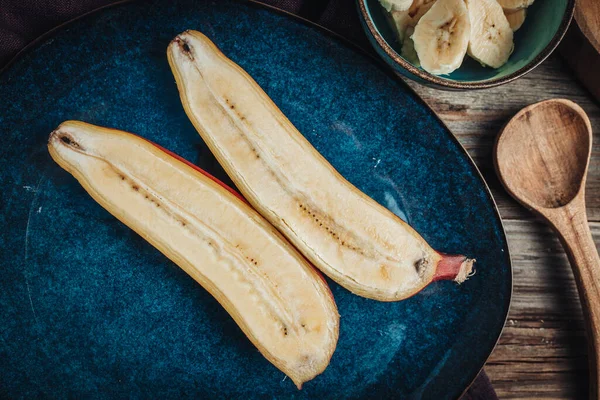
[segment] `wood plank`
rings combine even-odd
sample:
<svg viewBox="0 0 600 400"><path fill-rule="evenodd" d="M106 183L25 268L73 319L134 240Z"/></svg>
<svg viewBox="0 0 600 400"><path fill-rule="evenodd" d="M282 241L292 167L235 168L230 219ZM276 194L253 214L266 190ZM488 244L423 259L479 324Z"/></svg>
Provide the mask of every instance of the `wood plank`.
<svg viewBox="0 0 600 400"><path fill-rule="evenodd" d="M559 242L548 227L537 221L524 221L510 220L505 223L514 265L514 290L511 308L505 329L497 347L486 364L486 369L500 398L516 399L537 398L559 399L585 398L587 391L587 352L582 315L577 293L570 267ZM591 226L596 245L600 245L600 223L593 222Z"/></svg>
<svg viewBox="0 0 600 400"><path fill-rule="evenodd" d="M587 397L587 352L581 308L571 270L561 245L553 231L509 197L500 184L493 169L492 154L495 138L502 126L520 109L532 103L555 97L567 98L580 104L590 117L595 134L592 159L588 176L587 193L588 213L596 245L600 245L600 108L557 56L553 56L532 73L510 84L488 90L464 92L447 92L424 87L413 82L408 83L440 116L474 159L487 181L498 204L507 233L513 264L514 279L513 298L508 320L502 336L485 368L500 398L505 399L571 399Z"/></svg>
<svg viewBox="0 0 600 400"><path fill-rule="evenodd" d="M424 99L441 118L455 135L473 158L487 181L497 202L503 218L514 219L528 219L533 217L507 195L497 178L493 169L492 152L495 139L502 126L523 107L542 100L559 97L569 99L576 102L588 113L594 132L593 155L588 176L587 188L588 218L594 221L600 221L600 108L589 94L573 77L571 73L558 57L553 55L543 64L527 75L511 83L495 88L483 90L462 92L442 91L426 87L407 80L408 84Z"/></svg>

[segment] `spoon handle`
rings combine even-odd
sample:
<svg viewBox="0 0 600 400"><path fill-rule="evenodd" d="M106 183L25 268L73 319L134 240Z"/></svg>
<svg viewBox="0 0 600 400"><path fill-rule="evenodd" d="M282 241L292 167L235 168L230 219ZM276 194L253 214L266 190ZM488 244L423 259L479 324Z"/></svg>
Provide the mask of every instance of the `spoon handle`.
<svg viewBox="0 0 600 400"><path fill-rule="evenodd" d="M600 380L600 370L599 366L600 356L600 258L591 234L587 219L583 192L572 203L559 209L549 218L559 233L569 259L575 278L586 322L586 329L589 347L590 381L590 399L600 399L600 393L598 387Z"/></svg>

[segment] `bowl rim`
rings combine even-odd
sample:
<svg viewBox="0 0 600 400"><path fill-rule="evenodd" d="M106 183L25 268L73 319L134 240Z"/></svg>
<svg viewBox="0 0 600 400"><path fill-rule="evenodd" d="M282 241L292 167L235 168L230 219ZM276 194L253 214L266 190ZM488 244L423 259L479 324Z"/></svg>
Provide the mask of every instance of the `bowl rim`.
<svg viewBox="0 0 600 400"><path fill-rule="evenodd" d="M458 89L482 89L494 87L513 81L523 76L533 70L547 58L556 48L563 38L573 18L575 5L575 0L567 0L567 6L560 24L556 32L548 44L528 63L514 72L503 77L490 79L481 81L468 81L466 82L456 81L434 75L419 68L407 61L390 46L377 29L371 17L366 4L367 0L357 0L360 17L363 23L363 27L366 33L376 40L378 46L397 64L407 71L428 83L432 83L443 88ZM408 76L409 78L418 82L414 77ZM371 46L375 46L371 40Z"/></svg>

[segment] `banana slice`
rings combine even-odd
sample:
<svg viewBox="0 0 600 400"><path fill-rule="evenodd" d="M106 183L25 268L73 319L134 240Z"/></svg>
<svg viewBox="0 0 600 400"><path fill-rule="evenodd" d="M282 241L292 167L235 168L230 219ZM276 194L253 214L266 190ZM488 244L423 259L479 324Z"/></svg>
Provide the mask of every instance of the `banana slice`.
<svg viewBox="0 0 600 400"><path fill-rule="evenodd" d="M436 0L414 0L411 6L408 10L408 12L412 19L415 26L426 12L432 7Z"/></svg>
<svg viewBox="0 0 600 400"><path fill-rule="evenodd" d="M390 12L393 10L402 11L407 10L411 7L413 0L379 0L381 5L386 9L386 11Z"/></svg>
<svg viewBox="0 0 600 400"><path fill-rule="evenodd" d="M414 32L414 27L408 27L406 31L406 37L402 44L401 52L401 56L414 65L418 67L420 66L420 62L417 54L414 47L414 40L410 37Z"/></svg>
<svg viewBox="0 0 600 400"><path fill-rule="evenodd" d="M395 28L398 39L400 43L404 43L404 42L409 35L406 34L409 28L414 28L415 23L410 15L408 9L403 11L392 11L391 16L393 23L393 27Z"/></svg>
<svg viewBox="0 0 600 400"><path fill-rule="evenodd" d="M524 9L530 6L534 3L534 0L497 0L497 1L502 8L506 11L516 11L522 9Z"/></svg>
<svg viewBox="0 0 600 400"><path fill-rule="evenodd" d="M468 54L473 58L483 64L494 68L498 68L506 63L514 47L513 40L513 32L502 8L496 0L465 0L469 15L471 28L468 49Z"/></svg>
<svg viewBox="0 0 600 400"><path fill-rule="evenodd" d="M468 12L463 0L437 0L416 25L412 38L414 42L414 47L424 70L436 75L449 74L460 67L467 51L471 34L471 25Z"/></svg>
<svg viewBox="0 0 600 400"><path fill-rule="evenodd" d="M393 25L396 30L399 42L403 44L414 32L414 28L425 13L432 7L436 0L414 0L409 9L403 10L394 10L390 13L393 21ZM414 54L414 45L410 44L412 51ZM406 32L410 30L410 33ZM416 57L416 52L414 56Z"/></svg>
<svg viewBox="0 0 600 400"><path fill-rule="evenodd" d="M509 11L504 10L505 15L513 32L515 32L521 27L525 20L527 11L525 10L527 9L519 9L521 10L513 11L509 12Z"/></svg>

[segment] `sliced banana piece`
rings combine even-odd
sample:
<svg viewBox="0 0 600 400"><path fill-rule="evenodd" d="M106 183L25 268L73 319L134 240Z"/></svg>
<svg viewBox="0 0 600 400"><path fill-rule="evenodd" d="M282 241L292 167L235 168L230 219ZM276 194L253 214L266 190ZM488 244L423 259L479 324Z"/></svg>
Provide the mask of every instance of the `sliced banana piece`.
<svg viewBox="0 0 600 400"><path fill-rule="evenodd" d="M470 33L470 39L468 47L468 54L473 58L483 64L494 68L498 68L506 63L514 47L513 40L513 32L502 8L496 0L465 0L469 15L471 28Z"/></svg>
<svg viewBox="0 0 600 400"><path fill-rule="evenodd" d="M504 12L506 17L513 32L515 32L521 27L525 20L527 11L525 10L527 9L521 9L519 10L510 12L505 10Z"/></svg>
<svg viewBox="0 0 600 400"><path fill-rule="evenodd" d="M413 0L379 0L381 5L386 9L386 11L390 12L393 10L402 11L407 10L411 7Z"/></svg>
<svg viewBox="0 0 600 400"><path fill-rule="evenodd" d="M407 30L410 28L414 28L415 23L410 15L408 9L403 11L392 11L391 16L393 23L393 27L395 28L398 39L400 43L404 43L404 42L407 37Z"/></svg>
<svg viewBox="0 0 600 400"><path fill-rule="evenodd" d="M430 73L437 75L449 74L460 67L467 51L471 30L469 15L463 0L437 0L419 21L412 36L415 49L423 69Z"/></svg>
<svg viewBox="0 0 600 400"><path fill-rule="evenodd" d="M436 0L414 0L409 9L403 10L395 10L391 11L391 15L396 32L400 43L404 44L405 40L411 36L414 32L414 28L423 15L432 7ZM414 53L414 45L409 45L412 47ZM406 32L410 30L410 34Z"/></svg>
<svg viewBox="0 0 600 400"><path fill-rule="evenodd" d="M497 0L497 1L504 10L509 11L516 11L522 9L524 9L530 6L534 3L534 0Z"/></svg>
<svg viewBox="0 0 600 400"><path fill-rule="evenodd" d="M406 31L406 37L402 44L401 51L401 56L411 63L417 67L421 65L417 54L414 47L414 43L411 37L414 32L414 27L408 27Z"/></svg>
<svg viewBox="0 0 600 400"><path fill-rule="evenodd" d="M412 19L415 26L425 13L432 7L436 0L414 0L412 4L408 10L408 12Z"/></svg>

